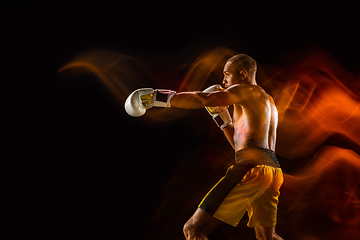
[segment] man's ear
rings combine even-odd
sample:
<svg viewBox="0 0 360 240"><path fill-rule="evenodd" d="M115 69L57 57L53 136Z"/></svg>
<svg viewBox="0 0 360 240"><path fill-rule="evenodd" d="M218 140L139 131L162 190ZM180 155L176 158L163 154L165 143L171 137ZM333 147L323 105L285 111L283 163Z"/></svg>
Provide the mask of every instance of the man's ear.
<svg viewBox="0 0 360 240"><path fill-rule="evenodd" d="M243 79L247 77L247 75L248 75L246 70L242 70L239 72L240 74L241 79Z"/></svg>

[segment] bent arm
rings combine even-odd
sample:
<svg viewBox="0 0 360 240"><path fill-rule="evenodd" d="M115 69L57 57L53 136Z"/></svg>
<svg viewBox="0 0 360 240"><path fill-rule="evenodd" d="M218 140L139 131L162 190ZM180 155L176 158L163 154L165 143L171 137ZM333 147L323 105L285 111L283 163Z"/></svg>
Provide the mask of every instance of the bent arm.
<svg viewBox="0 0 360 240"><path fill-rule="evenodd" d="M209 93L199 92L185 92L177 93L171 100L170 105L173 107L192 109L198 108L202 108L206 106L208 107L223 106L228 106L234 104L237 100L236 96L234 93L224 90L226 91L218 91ZM234 129L232 125L229 125L222 129L225 136L231 146L235 149L235 146L233 138L234 133Z"/></svg>

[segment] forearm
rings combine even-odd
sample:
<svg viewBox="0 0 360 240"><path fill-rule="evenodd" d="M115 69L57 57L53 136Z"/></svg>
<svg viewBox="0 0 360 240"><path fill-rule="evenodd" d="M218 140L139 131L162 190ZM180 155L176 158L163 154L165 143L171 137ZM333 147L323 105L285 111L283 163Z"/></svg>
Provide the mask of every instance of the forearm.
<svg viewBox="0 0 360 240"><path fill-rule="evenodd" d="M206 93L198 92L179 92L181 93L177 93L174 97L173 96L170 103L171 107L183 108L190 109L194 109L201 108L205 107L205 103L206 103L205 99L207 95Z"/></svg>
<svg viewBox="0 0 360 240"><path fill-rule="evenodd" d="M207 92L201 92L195 91L197 92L181 92L176 94L171 100L170 105L173 107L192 109L195 108L201 108L206 106L210 107L223 106L228 106L234 103L234 99L232 99L233 95L231 93L223 91Z"/></svg>

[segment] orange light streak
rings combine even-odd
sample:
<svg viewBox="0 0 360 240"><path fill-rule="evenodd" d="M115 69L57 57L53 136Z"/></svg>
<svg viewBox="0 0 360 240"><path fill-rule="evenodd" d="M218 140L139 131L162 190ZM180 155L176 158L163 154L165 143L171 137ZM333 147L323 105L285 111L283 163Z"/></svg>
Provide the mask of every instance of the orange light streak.
<svg viewBox="0 0 360 240"><path fill-rule="evenodd" d="M268 65L259 63L258 82L274 99L279 111L279 123L276 153L286 159L282 166L303 165L298 169L285 174L285 180L282 188L279 209L279 228L284 225L284 231L293 231L299 233L298 239L322 239L332 237L336 239L351 239L359 234L360 218L360 96L360 77L347 71L328 53L318 47L310 51L292 52L279 59L278 64ZM61 74L72 72L78 73L85 71L94 74L117 100L121 108L127 96L136 88L152 86L156 88L159 81L142 61L132 57L112 52L96 51L81 55L59 70ZM183 79L178 85L177 91L202 90L210 84L221 83L224 62L236 52L226 48L218 48L203 53L190 65ZM324 142L335 133L352 140L355 149L347 149L334 146L323 146ZM176 110L153 110L147 115L155 119L179 119L185 116L184 111L177 115ZM327 220L332 227L327 232L315 227L321 224L313 219ZM209 159L206 163L210 165L220 164L210 160L214 156L203 153L204 157ZM175 184L181 173L178 173L170 183ZM174 194L169 184L167 194ZM302 227L308 227L301 238ZM182 219L184 216L172 216L173 219ZM179 196L178 200L184 203L184 199ZM159 209L167 209L162 204ZM146 77L149 72L150 78Z"/></svg>

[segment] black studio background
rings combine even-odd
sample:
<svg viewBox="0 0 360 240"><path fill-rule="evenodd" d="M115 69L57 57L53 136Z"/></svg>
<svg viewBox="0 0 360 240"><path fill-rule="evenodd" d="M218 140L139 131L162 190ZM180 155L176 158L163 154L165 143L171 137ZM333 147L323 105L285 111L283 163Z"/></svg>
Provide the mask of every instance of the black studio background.
<svg viewBox="0 0 360 240"><path fill-rule="evenodd" d="M218 8L209 10L205 7L197 9L188 6L165 6L166 11L159 10L163 5L150 5L140 7L135 4L107 5L55 4L50 7L51 13L36 14L34 37L43 36L36 41L44 58L44 70L47 74L47 81L54 83L55 88L46 94L53 102L52 109L54 116L50 124L46 124L46 136L50 135L51 151L44 171L49 181L43 181L45 188L52 194L46 215L50 219L54 219L49 237L63 236L68 237L108 239L121 239L130 234L132 239L149 239L149 223L163 196L164 188L182 159L202 143L227 145L220 133L213 133L209 139L207 126L212 126L212 121L205 111L188 111L181 120L157 121L130 117L92 73L68 78L58 74L58 70L80 53L93 49L102 49L131 55L143 60L161 74L169 68L181 63L183 53L191 51L193 59L206 50L220 46L224 46L250 55L259 62L271 63L287 51L313 44L319 45L328 51L350 72L359 67L359 36L353 27L357 25L351 17L339 20L334 13L326 11L320 17L317 10L296 15L297 10L291 9L286 12L271 12L254 8L250 11Z"/></svg>

